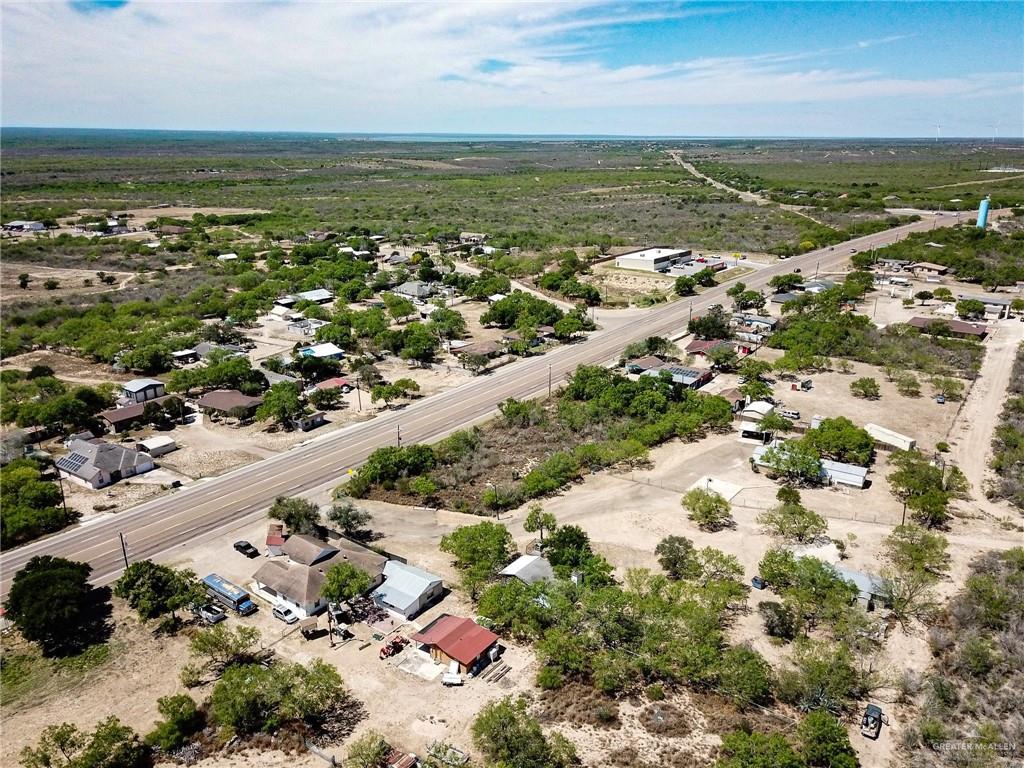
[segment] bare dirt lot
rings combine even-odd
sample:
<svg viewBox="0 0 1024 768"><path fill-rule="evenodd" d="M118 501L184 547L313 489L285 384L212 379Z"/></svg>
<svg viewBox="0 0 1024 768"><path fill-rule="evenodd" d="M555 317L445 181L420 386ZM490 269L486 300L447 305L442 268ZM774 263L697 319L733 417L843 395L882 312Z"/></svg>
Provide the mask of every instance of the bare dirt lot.
<svg viewBox="0 0 1024 768"><path fill-rule="evenodd" d="M78 357L48 350L39 350L5 358L0 363L0 367L27 371L36 365L46 365L54 370L54 375L58 378L78 384L93 385L108 382L125 382L135 377L131 375L113 373L108 365L93 363Z"/></svg>

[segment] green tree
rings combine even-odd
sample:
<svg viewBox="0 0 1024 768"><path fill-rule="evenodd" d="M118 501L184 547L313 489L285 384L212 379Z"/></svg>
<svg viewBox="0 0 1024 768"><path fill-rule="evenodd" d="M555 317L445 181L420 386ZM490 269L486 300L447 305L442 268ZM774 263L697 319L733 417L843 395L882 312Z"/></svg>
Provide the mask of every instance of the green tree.
<svg viewBox="0 0 1024 768"><path fill-rule="evenodd" d="M732 524L731 505L722 495L714 491L694 487L681 498L681 505L688 510L690 519L696 523L702 530L715 532L729 526Z"/></svg>
<svg viewBox="0 0 1024 768"><path fill-rule="evenodd" d="M769 534L791 541L802 543L813 541L824 534L827 530L827 523L822 516L798 503L788 503L784 502L762 513L757 519L759 524L764 527Z"/></svg>
<svg viewBox="0 0 1024 768"><path fill-rule="evenodd" d="M920 571L940 577L948 571L950 559L947 539L940 534L932 532L918 525L909 524L897 526L883 541L884 557L892 566L900 571Z"/></svg>
<svg viewBox="0 0 1024 768"><path fill-rule="evenodd" d="M965 299L956 302L955 309L958 317L965 319L973 319L982 318L985 313L985 304L979 300L973 299Z"/></svg>
<svg viewBox="0 0 1024 768"><path fill-rule="evenodd" d="M158 710L164 719L157 722L153 730L145 736L145 742L148 746L155 747L167 752L175 751L188 743L189 739L200 731L205 726L205 717L199 710L193 698L185 693L158 698Z"/></svg>
<svg viewBox="0 0 1024 768"><path fill-rule="evenodd" d="M945 399L953 401L958 401L963 398L964 388L963 382L953 378L952 377L934 377L930 382L936 394L941 394Z"/></svg>
<svg viewBox="0 0 1024 768"><path fill-rule="evenodd" d="M373 581L366 572L347 562L332 565L326 572L320 595L332 602L340 603L347 602L366 593L373 586Z"/></svg>
<svg viewBox="0 0 1024 768"><path fill-rule="evenodd" d="M510 561L515 552L511 535L503 525L489 521L484 521L474 525L461 527L443 537L440 543L440 550L455 557L455 565L462 573L462 587L474 598L478 595L479 589Z"/></svg>
<svg viewBox="0 0 1024 768"><path fill-rule="evenodd" d="M751 705L758 705L766 703L771 700L773 681L771 667L757 651L747 646L732 646L722 652L716 671L719 682L719 690L735 702L740 709L744 709Z"/></svg>
<svg viewBox="0 0 1024 768"><path fill-rule="evenodd" d="M343 402L343 396L340 388L336 387L328 389L317 389L310 393L308 397L309 402L314 408L329 410L336 408L339 404Z"/></svg>
<svg viewBox="0 0 1024 768"><path fill-rule="evenodd" d="M263 401L256 411L255 416L257 420L272 420L276 423L287 427L291 425L292 421L302 415L304 408L300 398L301 392L300 385L294 382L284 381L275 384L263 395Z"/></svg>
<svg viewBox="0 0 1024 768"><path fill-rule="evenodd" d="M87 564L50 556L34 556L14 577L4 606L7 618L11 620L25 639L38 643L45 655L59 655L79 650L97 639L96 617L103 607L88 581L92 568Z"/></svg>
<svg viewBox="0 0 1024 768"><path fill-rule="evenodd" d="M463 338L467 332L467 327L465 319L459 312L444 307L440 307L431 312L428 327L442 339L456 339Z"/></svg>
<svg viewBox="0 0 1024 768"><path fill-rule="evenodd" d="M776 411L773 410L764 416L758 423L759 430L763 433L774 435L781 433L792 432L794 425L791 420L786 418Z"/></svg>
<svg viewBox="0 0 1024 768"><path fill-rule="evenodd" d="M689 579L697 577L700 573L700 565L695 558L695 549L692 542L685 537L670 535L659 542L655 549L655 553L658 557L659 563L669 576L674 579Z"/></svg>
<svg viewBox="0 0 1024 768"><path fill-rule="evenodd" d="M27 273L19 273L18 278L19 288L23 289L27 289L31 280L31 276Z"/></svg>
<svg viewBox="0 0 1024 768"><path fill-rule="evenodd" d="M147 560L131 563L114 585L114 594L128 602L129 606L136 610L143 619L151 619L177 610L203 600L203 590L194 572L190 570L178 570Z"/></svg>
<svg viewBox="0 0 1024 768"><path fill-rule="evenodd" d="M199 659L207 666L219 670L235 664L251 661L254 656L254 650L260 638L259 630L254 627L244 626L230 627L223 622L210 627L202 629L195 633L190 640L190 654Z"/></svg>
<svg viewBox="0 0 1024 768"><path fill-rule="evenodd" d="M853 654L845 644L803 639L797 641L791 656L791 668L780 674L778 686L779 698L806 711L815 710L824 710L836 712L848 712L854 702L866 693L868 680L858 671Z"/></svg>
<svg viewBox="0 0 1024 768"><path fill-rule="evenodd" d="M695 294L697 283L694 278L686 275L681 275L675 279L673 288L675 293L679 296L690 296Z"/></svg>
<svg viewBox="0 0 1024 768"><path fill-rule="evenodd" d="M880 389L876 380L870 377L861 377L850 383L850 392L856 397L873 400L878 399L881 395Z"/></svg>
<svg viewBox="0 0 1024 768"><path fill-rule="evenodd" d="M327 514L328 519L339 527L344 534L351 538L365 538L367 534L367 526L372 519L372 515L367 511L359 507L350 499L346 497L340 497L335 502Z"/></svg>
<svg viewBox="0 0 1024 768"><path fill-rule="evenodd" d="M865 429L857 427L849 418L841 417L823 419L817 428L808 431L803 439L816 449L822 457L838 461L864 466L868 464L871 458L874 446L874 440Z"/></svg>
<svg viewBox="0 0 1024 768"><path fill-rule="evenodd" d="M922 290L914 293L914 298L918 300L923 305L928 301L934 298L934 293L930 291L926 290Z"/></svg>
<svg viewBox="0 0 1024 768"><path fill-rule="evenodd" d="M776 293L792 291L795 288L802 285L804 281L802 275L793 273L785 273L787 274L776 275L769 281L769 285Z"/></svg>
<svg viewBox="0 0 1024 768"><path fill-rule="evenodd" d="M384 293L380 296L384 302L388 312L394 320L399 321L403 320L415 312L415 307L409 299L390 293Z"/></svg>
<svg viewBox="0 0 1024 768"><path fill-rule="evenodd" d="M320 524L320 512L319 507L308 500L296 497L281 497L276 498L274 503L268 511L268 517L283 522L290 534L314 534Z"/></svg>
<svg viewBox="0 0 1024 768"><path fill-rule="evenodd" d="M820 455L814 447L803 440L787 440L779 446L770 448L763 455L762 460L769 469L789 482L800 484L809 484L821 482L821 466Z"/></svg>
<svg viewBox="0 0 1024 768"><path fill-rule="evenodd" d="M25 747L19 755L21 764L25 768L55 768L62 766L69 768L149 768L153 763L151 753L131 728L122 724L116 717L111 716L98 724L91 733L81 731L77 726L69 723L44 728L36 747Z"/></svg>
<svg viewBox="0 0 1024 768"><path fill-rule="evenodd" d="M721 307L713 307L704 315L692 318L688 324L688 331L701 339L726 339L731 338L732 334L730 319Z"/></svg>
<svg viewBox="0 0 1024 768"><path fill-rule="evenodd" d="M711 362L713 367L721 371L731 371L735 366L738 359L738 355L734 347L730 344L722 344L707 351L706 358Z"/></svg>
<svg viewBox="0 0 1024 768"><path fill-rule="evenodd" d="M540 503L534 502L530 506L526 517L523 524L524 530L530 533L539 532L540 540L543 545L545 531L551 533L555 531L557 527L557 522L553 513L545 512Z"/></svg>
<svg viewBox="0 0 1024 768"><path fill-rule="evenodd" d="M527 704L524 698L512 699L508 697L488 703L473 721L472 730L474 745L485 755L490 765L520 768L567 768L578 763L574 745L556 734L546 738L537 721L527 712Z"/></svg>
<svg viewBox="0 0 1024 768"><path fill-rule="evenodd" d="M916 376L912 374L901 374L897 380L897 390L900 395L908 397L916 397L920 396L921 390L920 383Z"/></svg>
<svg viewBox="0 0 1024 768"><path fill-rule="evenodd" d="M858 768L859 762L850 742L846 728L829 712L819 710L808 713L798 725L796 734L800 745L800 752L809 767L814 768Z"/></svg>
<svg viewBox="0 0 1024 768"><path fill-rule="evenodd" d="M938 300L943 301L949 301L953 299L953 295L951 290L945 287L939 287L933 290L933 297Z"/></svg>

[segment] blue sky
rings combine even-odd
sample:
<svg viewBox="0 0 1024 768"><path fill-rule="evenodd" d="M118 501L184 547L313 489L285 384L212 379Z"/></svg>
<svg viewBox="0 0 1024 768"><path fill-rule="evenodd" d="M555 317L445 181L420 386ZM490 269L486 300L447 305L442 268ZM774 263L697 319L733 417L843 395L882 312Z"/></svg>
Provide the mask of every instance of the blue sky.
<svg viewBox="0 0 1024 768"><path fill-rule="evenodd" d="M624 2L391 2L150 2L146 0L80 0L64 3L2 3L2 125L350 132L414 132L751 136L933 136L938 124L943 136L1022 137L1024 129L1024 3Z"/></svg>

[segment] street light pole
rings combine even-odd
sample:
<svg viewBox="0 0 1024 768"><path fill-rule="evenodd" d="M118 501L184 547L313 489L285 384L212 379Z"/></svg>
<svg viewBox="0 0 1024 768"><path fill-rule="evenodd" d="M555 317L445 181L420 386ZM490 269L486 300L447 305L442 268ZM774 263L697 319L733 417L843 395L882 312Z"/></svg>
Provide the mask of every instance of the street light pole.
<svg viewBox="0 0 1024 768"><path fill-rule="evenodd" d="M550 399L552 392L552 366L549 362L548 367L548 396Z"/></svg>

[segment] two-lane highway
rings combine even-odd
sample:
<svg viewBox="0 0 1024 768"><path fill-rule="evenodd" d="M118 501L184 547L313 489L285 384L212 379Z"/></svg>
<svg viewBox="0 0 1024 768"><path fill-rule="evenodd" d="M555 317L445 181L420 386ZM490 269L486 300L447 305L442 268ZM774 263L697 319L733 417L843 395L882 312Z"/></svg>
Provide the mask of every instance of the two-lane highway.
<svg viewBox="0 0 1024 768"><path fill-rule="evenodd" d="M0 555L0 593L6 594L12 576L34 555L51 554L91 563L95 583L106 583L117 577L123 565L118 533L123 533L130 542L133 558L155 557L215 529L269 507L276 496L298 494L329 482L340 482L350 468L358 467L376 447L395 443L399 424L403 444L434 441L457 429L476 423L493 413L498 404L509 397L526 398L546 392L549 381L560 382L581 364L602 364L617 357L625 345L652 335L674 335L684 327L691 312L696 314L717 303L725 303L725 286L718 286L693 297L652 309L609 330L594 332L588 339L512 364L453 389L349 427L283 453L173 493L93 523L77 526ZM851 250L863 251L888 245L912 232L955 224L953 216L942 216L909 224L774 264L744 278L750 289L764 288L772 277L801 267L806 277L810 267L826 273L840 266Z"/></svg>

